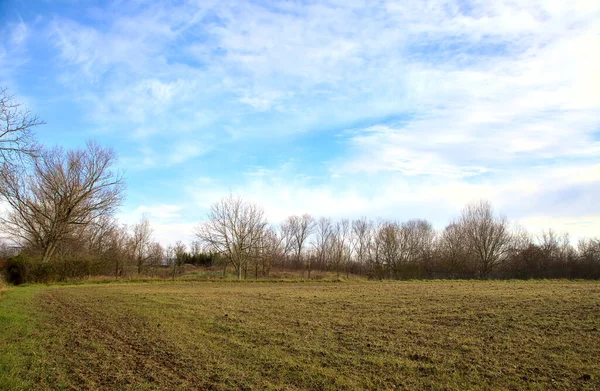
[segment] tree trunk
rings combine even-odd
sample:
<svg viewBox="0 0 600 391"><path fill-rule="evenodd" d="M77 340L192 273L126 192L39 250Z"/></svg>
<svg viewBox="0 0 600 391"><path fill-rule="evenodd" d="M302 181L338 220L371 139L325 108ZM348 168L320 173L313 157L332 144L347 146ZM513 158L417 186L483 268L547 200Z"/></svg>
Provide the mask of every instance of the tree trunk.
<svg viewBox="0 0 600 391"><path fill-rule="evenodd" d="M53 254L55 249L55 245L51 244L47 246L44 252L42 260L42 263L48 263L51 258Z"/></svg>

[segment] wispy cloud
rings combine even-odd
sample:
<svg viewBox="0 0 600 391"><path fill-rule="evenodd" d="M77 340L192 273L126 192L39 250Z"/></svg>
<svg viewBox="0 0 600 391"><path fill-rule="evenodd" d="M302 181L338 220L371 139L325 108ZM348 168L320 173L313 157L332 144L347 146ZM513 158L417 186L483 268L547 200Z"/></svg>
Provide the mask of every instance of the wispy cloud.
<svg viewBox="0 0 600 391"><path fill-rule="evenodd" d="M0 63L35 35L49 50L35 60L48 66L60 92L70 93L72 103L82 110L82 127L117 143L125 166L137 173L151 170L185 189L188 199L179 206L201 209L228 191L241 192L265 205L275 220L288 213L392 215L399 218L419 212L432 220L443 221L465 202L482 197L490 198L514 218L548 215L556 219L588 219L597 230L599 213L584 194L594 191L599 181L597 161L600 151L600 52L600 3L592 0L459 1L439 0L420 2L330 0L325 2L194 1L174 3L117 2L45 16L35 23L13 22L6 44L0 44ZM152 204L169 204L159 190L151 189ZM210 178L210 186L193 182L193 177ZM139 185L128 190L135 195L149 191ZM576 207L564 206L570 200Z"/></svg>
<svg viewBox="0 0 600 391"><path fill-rule="evenodd" d="M6 80L6 84L12 78L13 74L17 69L28 61L29 57L26 51L27 42L30 35L30 30L25 22L19 19L18 21L6 23L3 27L0 27L0 79Z"/></svg>

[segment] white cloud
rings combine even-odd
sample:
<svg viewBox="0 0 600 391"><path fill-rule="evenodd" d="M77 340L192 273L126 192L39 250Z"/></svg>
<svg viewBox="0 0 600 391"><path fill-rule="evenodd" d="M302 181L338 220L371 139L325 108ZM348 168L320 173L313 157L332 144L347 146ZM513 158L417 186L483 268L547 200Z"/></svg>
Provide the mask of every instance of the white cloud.
<svg viewBox="0 0 600 391"><path fill-rule="evenodd" d="M534 167L524 170L518 178L510 175L497 178L492 182L470 183L457 178L433 178L423 181L416 181L403 175L361 176L317 183L295 172L293 166L285 165L279 170L258 169L247 174L237 186L229 187L221 181L213 179L206 183L190 185L187 189L198 210L208 211L210 204L231 193L238 195L263 207L270 221L277 223L292 214L310 213L315 216L327 216L335 218L355 218L363 216L374 218L399 219L423 218L432 221L437 229L441 229L453 218L458 215L465 204L481 199L489 199L498 212L505 214L512 220L534 231L551 228L561 232L567 230L571 232L574 239L600 232L600 208L596 206L592 196L585 196L585 186L597 184L600 177L600 165L581 166L577 165L564 166L554 170L549 167ZM569 193L584 185L583 194L572 194L566 198L555 196L563 192ZM579 221L587 224L576 225Z"/></svg>
<svg viewBox="0 0 600 391"><path fill-rule="evenodd" d="M571 244L575 246L579 240L594 237L599 237L595 233L599 232L600 226L600 215L592 215L594 214L576 218L556 218L545 216L533 216L521 219L518 222L532 234L538 234L544 230L551 228L558 233L568 233L571 241Z"/></svg>
<svg viewBox="0 0 600 391"><path fill-rule="evenodd" d="M180 240L188 245L193 239L194 230L197 223L188 223L182 222L185 212L180 205L166 204L152 204L150 205L142 205L131 211L119 214L118 217L121 222L132 226L139 222L145 216L150 222L153 232L154 239L165 246L174 244L176 241Z"/></svg>
<svg viewBox="0 0 600 391"><path fill-rule="evenodd" d="M600 63L600 53L589 48L600 46L600 24L584 25L579 29L575 28L557 38L552 30L546 35L542 34L521 53L495 58L493 62L469 66L459 63L451 64L457 58L450 58L450 70L442 64L418 64L408 68L406 78L410 80L408 91L414 95L405 109L410 119L399 125L370 127L359 131L351 138L356 154L338 168L345 171L399 170L405 172L454 176L475 174L492 170L508 161L515 165L535 159L594 157L600 149L600 143L595 136L600 125L600 98L599 73L593 64ZM484 54L477 58L488 59Z"/></svg>
<svg viewBox="0 0 600 391"><path fill-rule="evenodd" d="M3 86L5 87L13 77L14 72L18 70L22 65L26 64L29 60L26 50L30 35L30 27L20 19L18 23L6 23L0 30L0 79L3 79Z"/></svg>
<svg viewBox="0 0 600 391"><path fill-rule="evenodd" d="M280 153L285 156L300 134L321 132L328 143L334 132L340 133L337 146L319 162L299 162L311 168L278 170L269 167L234 184L212 173L214 183L188 189L200 209L233 190L263 204L273 220L292 213L308 212L317 215L422 216L442 223L470 200L487 197L517 220L552 214L557 219L577 219L596 215L584 194L600 182L597 163L600 102L600 22L600 3L591 0L457 1L434 0L423 2L337 0L317 3L278 2L267 6L255 2L195 1L166 6L160 3L139 7L121 2L97 13L97 26L58 17L48 26L63 74L61 80L99 128L121 133L132 146L126 160L128 167L161 169L196 159L211 151L249 156L252 145L277 139L288 140ZM26 42L27 30L15 29L13 41ZM575 207L557 206L561 199L577 199ZM0 65L6 56L7 46L0 46ZM246 171L249 162L231 171ZM313 168L323 160L329 161L326 167ZM177 222L160 220L163 227ZM319 170L320 178L306 178Z"/></svg>

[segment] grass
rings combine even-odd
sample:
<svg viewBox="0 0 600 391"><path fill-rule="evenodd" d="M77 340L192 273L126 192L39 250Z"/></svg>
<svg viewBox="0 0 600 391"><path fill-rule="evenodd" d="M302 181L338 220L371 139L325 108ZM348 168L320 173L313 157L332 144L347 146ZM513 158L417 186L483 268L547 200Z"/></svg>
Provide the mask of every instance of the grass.
<svg viewBox="0 0 600 391"><path fill-rule="evenodd" d="M0 277L0 300L2 299L3 293L7 291L8 289L8 287L4 281Z"/></svg>
<svg viewBox="0 0 600 391"><path fill-rule="evenodd" d="M600 389L600 283L555 281L537 282L441 282L251 283L218 282L210 283L188 282L78 285L74 286L29 286L10 289L0 301L0 390L59 389L147 390L228 389L441 389L454 390L477 389L586 390Z"/></svg>

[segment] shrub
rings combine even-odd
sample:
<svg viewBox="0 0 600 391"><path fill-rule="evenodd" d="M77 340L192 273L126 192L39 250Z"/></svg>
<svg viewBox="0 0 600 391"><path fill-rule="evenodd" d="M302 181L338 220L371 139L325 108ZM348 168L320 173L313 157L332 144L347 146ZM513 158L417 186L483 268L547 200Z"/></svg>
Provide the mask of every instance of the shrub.
<svg viewBox="0 0 600 391"><path fill-rule="evenodd" d="M31 269L31 260L26 254L20 254L7 260L5 267L5 277L7 282L15 285L19 285L28 281L29 273Z"/></svg>
<svg viewBox="0 0 600 391"><path fill-rule="evenodd" d="M5 277L7 282L16 285L33 282L46 283L52 281L56 278L56 274L54 266L52 264L42 263L24 253L18 255L7 260L4 269Z"/></svg>
<svg viewBox="0 0 600 391"><path fill-rule="evenodd" d="M34 262L31 265L31 270L28 276L27 282L47 283L55 280L55 269L53 265L48 263Z"/></svg>

